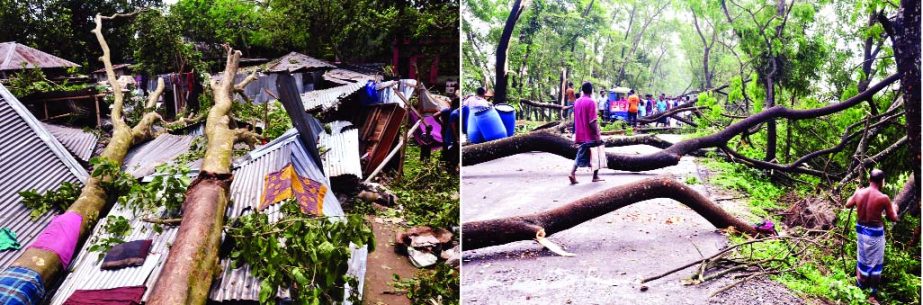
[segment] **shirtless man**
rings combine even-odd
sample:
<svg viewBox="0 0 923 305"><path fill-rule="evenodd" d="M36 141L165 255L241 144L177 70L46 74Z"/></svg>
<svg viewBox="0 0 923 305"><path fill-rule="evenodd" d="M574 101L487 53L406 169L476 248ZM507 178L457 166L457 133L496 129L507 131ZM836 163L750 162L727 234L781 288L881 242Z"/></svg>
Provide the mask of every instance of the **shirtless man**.
<svg viewBox="0 0 923 305"><path fill-rule="evenodd" d="M882 217L882 212L886 214L887 218L893 222L898 221L898 215L888 196L881 192L884 183L885 173L878 169L873 169L870 175L870 186L859 189L847 200L846 208L856 207L857 215L857 223L856 227L857 237L857 266L856 270L857 284L860 288L871 288L870 303L877 303L874 297L877 292L877 286L880 279L883 266L885 243L884 229Z"/></svg>

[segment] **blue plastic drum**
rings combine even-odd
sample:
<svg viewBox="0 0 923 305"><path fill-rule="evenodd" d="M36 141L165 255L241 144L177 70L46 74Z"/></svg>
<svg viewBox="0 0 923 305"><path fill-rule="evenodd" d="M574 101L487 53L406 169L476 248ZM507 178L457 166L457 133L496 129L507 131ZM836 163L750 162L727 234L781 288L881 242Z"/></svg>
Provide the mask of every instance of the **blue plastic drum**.
<svg viewBox="0 0 923 305"><path fill-rule="evenodd" d="M484 141L490 141L507 137L507 132L502 120L496 109L492 108L488 108L488 109L475 112L475 122L478 130L482 136Z"/></svg>
<svg viewBox="0 0 923 305"><path fill-rule="evenodd" d="M500 117L507 132L507 136L513 136L515 132L516 126L516 114L515 109L513 106L506 104L499 104L494 106L498 113Z"/></svg>
<svg viewBox="0 0 923 305"><path fill-rule="evenodd" d="M467 136L468 141L475 144L480 143L485 141L481 133L478 129L478 125L476 122L476 115L470 115L466 118L462 120L468 125L465 128ZM463 115L470 111L464 111L469 108L464 106L463 111Z"/></svg>
<svg viewBox="0 0 923 305"><path fill-rule="evenodd" d="M462 108L461 106L462 112L462 116L461 129L463 133L467 134L467 130L469 114L469 107L467 106L463 106Z"/></svg>

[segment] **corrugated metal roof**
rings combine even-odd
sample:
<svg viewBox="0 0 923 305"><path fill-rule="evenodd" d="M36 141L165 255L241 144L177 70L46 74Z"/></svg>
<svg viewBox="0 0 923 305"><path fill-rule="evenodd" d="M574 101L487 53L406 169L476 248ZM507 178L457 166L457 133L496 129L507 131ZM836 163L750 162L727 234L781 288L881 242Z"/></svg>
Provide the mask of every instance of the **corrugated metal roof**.
<svg viewBox="0 0 923 305"><path fill-rule="evenodd" d="M92 156L98 141L98 137L93 133L85 131L82 129L65 126L43 123L44 128L50 132L67 150L77 158L84 161L88 161Z"/></svg>
<svg viewBox="0 0 923 305"><path fill-rule="evenodd" d="M133 230L128 240L153 238L151 254L143 266L113 271L101 271L97 253L86 252L89 243L85 246L75 261L73 269L51 301L52 305L62 304L77 289L99 289L137 285L147 285L149 294L160 273L160 269L168 254L170 245L175 237L177 227L167 228L160 234L154 234L151 225L136 219L131 221ZM234 179L230 187L231 201L227 214L227 220L240 216L246 207L256 207L260 198L265 174L279 170L289 162L293 163L299 174L329 185L329 181L311 160L297 139L297 132L293 129L271 142L257 149L235 162ZM259 295L259 281L250 275L248 267L244 266L238 269L231 269L228 259L221 259L221 276L213 286L210 296L211 300L220 302L238 300L256 301ZM353 251L348 273L361 280L357 291L362 291L362 279L364 279L368 249L364 247ZM341 217L344 213L333 192L327 192L323 207L325 215ZM279 204L265 210L273 221L280 219ZM132 218L118 203L111 213ZM281 291L279 296L285 296L288 291ZM146 292L144 300L149 298ZM101 228L102 222L95 229Z"/></svg>
<svg viewBox="0 0 923 305"><path fill-rule="evenodd" d="M3 126L0 130L0 226L12 229L17 235L18 242L24 246L29 245L34 239L48 224L52 216L50 212L34 222L29 216L31 211L22 205L19 191L35 189L41 192L56 188L63 182L81 183L86 181L88 173L78 162L4 86L0 83L0 122ZM2 251L0 255L0 269L5 268L19 255L20 251Z"/></svg>
<svg viewBox="0 0 923 305"><path fill-rule="evenodd" d="M188 151L192 142L197 137L193 135L181 135L163 134L152 140L134 148L128 152L122 166L123 170L129 174L137 178L141 178L154 173L157 166L165 163Z"/></svg>
<svg viewBox="0 0 923 305"><path fill-rule="evenodd" d="M347 121L336 121L330 123L331 134L321 133L319 139L319 145L329 149L322 157L325 172L331 177L335 177L345 175L352 175L362 179L362 166L360 162L359 143L358 129Z"/></svg>
<svg viewBox="0 0 923 305"><path fill-rule="evenodd" d="M365 83L361 82L326 89L310 91L302 94L301 97L306 111L320 110L325 111L329 109L336 108L340 103L341 99L355 93L366 85Z"/></svg>
<svg viewBox="0 0 923 305"><path fill-rule="evenodd" d="M378 78L372 75L369 75L345 69L338 68L326 72L323 76L326 80L337 83L342 84L360 83L364 83L368 80L373 80Z"/></svg>
<svg viewBox="0 0 923 305"><path fill-rule="evenodd" d="M0 71L5 70L17 70L21 69L23 64L28 68L60 68L79 67L79 65L72 62L30 47L14 42L4 42L0 44Z"/></svg>
<svg viewBox="0 0 923 305"><path fill-rule="evenodd" d="M71 272L67 276L51 300L51 304L57 305L62 304L75 290L88 289L106 289L130 286L144 285L150 288L156 281L165 260L169 252L169 247L178 231L178 227L163 226L163 233L156 233L153 229L153 224L143 222L140 217L135 218L129 209L117 202L108 215L122 216L128 219L132 230L124 240L128 241L146 239L152 239L152 243L150 253L142 266L115 270L102 270L98 252L89 252L88 248L92 245L92 239L88 240L80 250L70 267ZM106 220L101 220L94 229L91 236L99 236ZM150 289L145 292L145 301Z"/></svg>
<svg viewBox="0 0 923 305"><path fill-rule="evenodd" d="M231 186L231 206L227 215L227 219L241 216L246 208L251 207L251 211L256 209L262 194L264 176L279 170L288 163L292 163L299 175L321 182L329 186L329 181L311 160L300 141L297 140L297 132L292 128L285 134L261 148L252 152L238 162L239 167L234 173L234 180ZM259 280L253 277L246 266L231 270L229 260L223 258L221 262L223 270L219 285L214 285L210 294L210 300L222 302L227 301L259 300ZM361 294L365 270L365 264L368 252L366 247L354 250L350 260L348 273L359 279L360 285L357 289ZM326 192L323 208L325 216L341 216L345 215L335 195L331 192ZM277 221L282 217L277 204L265 209L271 221ZM280 291L280 297L288 292ZM353 288L347 287L347 291Z"/></svg>
<svg viewBox="0 0 923 305"><path fill-rule="evenodd" d="M276 59L267 64L268 71L273 72L291 72L303 69L314 69L335 68L337 67L325 61L296 52L291 52L281 57Z"/></svg>

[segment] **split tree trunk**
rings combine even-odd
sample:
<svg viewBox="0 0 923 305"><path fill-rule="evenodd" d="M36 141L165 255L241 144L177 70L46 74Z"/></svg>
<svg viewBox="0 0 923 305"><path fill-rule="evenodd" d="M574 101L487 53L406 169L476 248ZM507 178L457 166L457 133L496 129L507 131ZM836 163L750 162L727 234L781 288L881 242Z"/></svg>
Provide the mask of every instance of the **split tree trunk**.
<svg viewBox="0 0 923 305"><path fill-rule="evenodd" d="M233 83L238 67L241 53L226 46L228 56L223 77L220 83L212 83L214 94L214 104L208 113L205 130L207 141L206 150L200 174L188 187L183 207L183 216L176 238L171 247L163 268L148 301L149 305L180 304L205 304L218 263L218 248L220 243L226 208L229 200L229 187L232 179L231 168L232 148L242 131L231 127L230 114L233 94L237 88L243 88L247 82L252 81L252 75L235 87Z"/></svg>
<svg viewBox="0 0 923 305"><path fill-rule="evenodd" d="M145 114L139 124L133 128L127 125L122 116L124 98L121 87L114 72L111 60L109 47L102 33L102 21L120 17L128 17L136 13L107 16L96 15L95 20L96 26L93 31L104 54L99 58L104 64L108 80L113 90L113 104L110 115L113 126L113 133L110 141L99 157L121 166L128 151L133 145L150 138L152 125L158 121L160 116L153 112ZM82 224L79 234L76 239L79 245L86 239L103 212L107 210L107 192L102 186L103 181L112 177L90 177L86 181L77 200L66 211L78 213L82 218ZM33 270L39 273L43 282L47 285L56 283L62 272L62 263L58 255L51 251L34 248L28 248L10 265L23 267ZM156 90L150 94L147 105L147 109L153 109L157 100L164 89L164 84L161 79Z"/></svg>
<svg viewBox="0 0 923 305"><path fill-rule="evenodd" d="M557 208L534 214L498 219L468 222L462 225L464 250L470 250L520 241L541 238L573 227L626 206L649 199L666 198L675 200L687 206L718 228L734 227L737 231L753 234L757 233L752 226L728 213L707 198L682 183L666 177L656 177L629 184L614 187L572 202Z"/></svg>

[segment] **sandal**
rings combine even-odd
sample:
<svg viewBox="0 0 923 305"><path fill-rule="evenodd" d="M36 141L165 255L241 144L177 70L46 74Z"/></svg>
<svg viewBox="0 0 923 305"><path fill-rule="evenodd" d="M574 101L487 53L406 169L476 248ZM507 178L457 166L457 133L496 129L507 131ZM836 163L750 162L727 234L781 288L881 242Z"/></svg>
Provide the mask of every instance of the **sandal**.
<svg viewBox="0 0 923 305"><path fill-rule="evenodd" d="M578 182L575 176L573 175L568 176L569 179L572 186L573 185L578 184Z"/></svg>

